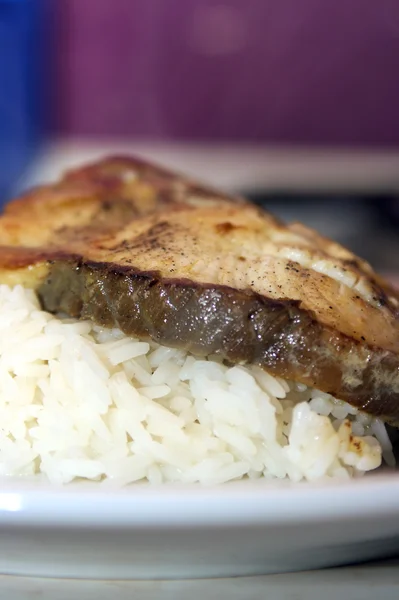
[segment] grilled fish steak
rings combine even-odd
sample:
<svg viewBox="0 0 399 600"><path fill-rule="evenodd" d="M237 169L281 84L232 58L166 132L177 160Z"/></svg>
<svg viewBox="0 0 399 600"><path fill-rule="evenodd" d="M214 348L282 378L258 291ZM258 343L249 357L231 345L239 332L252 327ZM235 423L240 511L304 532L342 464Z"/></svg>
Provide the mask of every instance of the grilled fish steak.
<svg viewBox="0 0 399 600"><path fill-rule="evenodd" d="M0 221L0 283L21 284L37 290L44 309L84 319L88 318L103 326L120 328L125 333L190 351L199 356L218 354L231 363L258 365L273 374L315 387L393 424L399 424L399 303L397 293L363 261L341 246L298 224L286 225L242 198L233 198L137 159L113 157L68 173L58 183L37 188L7 205Z"/></svg>

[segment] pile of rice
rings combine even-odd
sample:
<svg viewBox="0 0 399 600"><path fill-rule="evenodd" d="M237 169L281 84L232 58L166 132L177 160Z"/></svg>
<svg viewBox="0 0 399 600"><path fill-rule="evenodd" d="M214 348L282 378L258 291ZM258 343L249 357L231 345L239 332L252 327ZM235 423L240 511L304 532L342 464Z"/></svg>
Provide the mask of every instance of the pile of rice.
<svg viewBox="0 0 399 600"><path fill-rule="evenodd" d="M379 467L383 456L392 463L392 449L383 424L322 392L272 376L256 367L227 366L217 359L203 360L181 351L127 337L118 330L105 330L90 323L55 317L41 310L35 293L19 286L12 288L2 285L0 289L0 476L41 475L56 483L66 483L80 478L122 484L145 480L155 483L175 481L211 484L247 477L254 479L262 477L316 480L323 477L352 477Z"/></svg>

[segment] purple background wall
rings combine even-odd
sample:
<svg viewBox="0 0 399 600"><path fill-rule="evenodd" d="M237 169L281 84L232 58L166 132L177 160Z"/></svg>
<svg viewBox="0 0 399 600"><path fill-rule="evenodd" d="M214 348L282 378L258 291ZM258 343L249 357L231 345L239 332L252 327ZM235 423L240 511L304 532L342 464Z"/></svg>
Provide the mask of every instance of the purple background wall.
<svg viewBox="0 0 399 600"><path fill-rule="evenodd" d="M341 145L399 145L399 0L58 0L57 128L65 134L82 135L148 136L154 138L196 138Z"/></svg>

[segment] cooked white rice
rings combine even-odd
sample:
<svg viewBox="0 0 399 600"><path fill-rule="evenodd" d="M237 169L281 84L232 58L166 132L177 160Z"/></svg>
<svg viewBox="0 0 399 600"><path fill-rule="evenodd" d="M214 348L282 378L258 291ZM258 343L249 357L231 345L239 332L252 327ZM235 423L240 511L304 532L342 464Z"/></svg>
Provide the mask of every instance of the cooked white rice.
<svg viewBox="0 0 399 600"><path fill-rule="evenodd" d="M227 366L217 360L198 359L184 352L127 337L118 330L105 330L89 323L55 317L41 310L35 294L20 287L0 286L0 476L41 475L56 483L67 483L78 478L122 484L145 480L155 483L175 481L211 484L242 478L288 478L294 481L333 477L349 478L379 467L383 454L392 463L392 449L383 424L324 393L269 375L257 367Z"/></svg>

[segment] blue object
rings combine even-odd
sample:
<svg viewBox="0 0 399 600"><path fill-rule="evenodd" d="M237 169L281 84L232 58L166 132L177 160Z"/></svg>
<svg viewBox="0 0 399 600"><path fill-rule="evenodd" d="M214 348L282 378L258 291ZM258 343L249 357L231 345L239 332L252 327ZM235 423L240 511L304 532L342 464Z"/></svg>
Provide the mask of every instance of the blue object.
<svg viewBox="0 0 399 600"><path fill-rule="evenodd" d="M44 65L43 28L43 0L0 0L0 205L12 194L18 180L28 165L39 145L43 132L44 121L43 116L44 84L43 69Z"/></svg>

